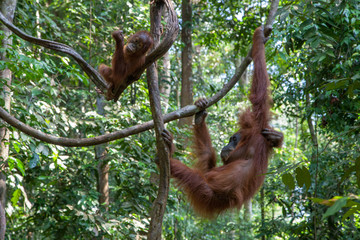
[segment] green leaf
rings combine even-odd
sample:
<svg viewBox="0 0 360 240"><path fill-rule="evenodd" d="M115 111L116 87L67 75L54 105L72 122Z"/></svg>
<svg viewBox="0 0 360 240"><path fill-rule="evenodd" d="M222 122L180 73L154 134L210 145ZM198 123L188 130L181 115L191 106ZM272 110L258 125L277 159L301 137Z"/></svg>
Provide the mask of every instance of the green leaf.
<svg viewBox="0 0 360 240"><path fill-rule="evenodd" d="M355 213L359 211L360 211L360 207L358 206L359 207L349 209L343 216L342 219L342 221L345 221L346 219L347 218L354 214Z"/></svg>
<svg viewBox="0 0 360 240"><path fill-rule="evenodd" d="M38 154L34 152L33 154L33 158L29 161L29 168L33 168L36 167L39 161L39 156Z"/></svg>
<svg viewBox="0 0 360 240"><path fill-rule="evenodd" d="M359 189L360 187L360 157L358 157L355 162L355 167L357 182Z"/></svg>
<svg viewBox="0 0 360 240"><path fill-rule="evenodd" d="M304 183L307 191L310 188L311 184L311 176L307 168L305 167L298 167L295 171L296 175L296 179L299 187L303 187Z"/></svg>
<svg viewBox="0 0 360 240"><path fill-rule="evenodd" d="M333 206L329 207L325 213L322 218L323 220L327 217L332 215L340 211L342 207L344 207L345 206L348 199L348 197L344 197L340 199L335 202Z"/></svg>
<svg viewBox="0 0 360 240"><path fill-rule="evenodd" d="M325 199L315 198L308 198L310 199L314 202L317 203L322 204L322 202L327 201Z"/></svg>
<svg viewBox="0 0 360 240"><path fill-rule="evenodd" d="M348 86L349 82L348 79L342 79L340 80L333 80L329 83L324 85L326 90L331 90L345 88L343 87Z"/></svg>
<svg viewBox="0 0 360 240"><path fill-rule="evenodd" d="M15 159L17 168L22 174L24 177L25 173L25 167L23 163L20 159Z"/></svg>
<svg viewBox="0 0 360 240"><path fill-rule="evenodd" d="M293 177L290 173L286 173L282 175L282 180L284 184L288 187L289 187L290 190L294 190L295 186L295 182Z"/></svg>
<svg viewBox="0 0 360 240"><path fill-rule="evenodd" d="M33 90L32 88L32 95L35 96L39 95L43 92L38 88L34 88Z"/></svg>
<svg viewBox="0 0 360 240"><path fill-rule="evenodd" d="M312 27L307 25L313 24L311 23L314 21L310 18L306 20L298 27L302 30L306 30L310 27Z"/></svg>
<svg viewBox="0 0 360 240"><path fill-rule="evenodd" d="M11 200L13 206L17 206L17 202L18 202L21 195L21 190L19 189L17 189L13 192Z"/></svg>
<svg viewBox="0 0 360 240"><path fill-rule="evenodd" d="M283 52L279 52L279 56L285 61L287 61L287 57L286 56Z"/></svg>
<svg viewBox="0 0 360 240"><path fill-rule="evenodd" d="M360 79L360 73L356 73L355 75L351 77L352 80L356 80Z"/></svg>
<svg viewBox="0 0 360 240"><path fill-rule="evenodd" d="M304 166L303 165L302 170L304 178L304 182L307 190L309 190L309 189L311 185L311 176L309 170Z"/></svg>
<svg viewBox="0 0 360 240"><path fill-rule="evenodd" d="M334 54L333 50L327 50L326 53L328 55L334 58L335 58L335 54Z"/></svg>
<svg viewBox="0 0 360 240"><path fill-rule="evenodd" d="M17 153L21 152L20 151L20 147L18 142L14 142L13 145L14 148Z"/></svg>
<svg viewBox="0 0 360 240"><path fill-rule="evenodd" d="M296 176L295 176L299 187L303 187L303 186L305 182L304 183L304 178L302 170L299 166L298 168L295 169Z"/></svg>

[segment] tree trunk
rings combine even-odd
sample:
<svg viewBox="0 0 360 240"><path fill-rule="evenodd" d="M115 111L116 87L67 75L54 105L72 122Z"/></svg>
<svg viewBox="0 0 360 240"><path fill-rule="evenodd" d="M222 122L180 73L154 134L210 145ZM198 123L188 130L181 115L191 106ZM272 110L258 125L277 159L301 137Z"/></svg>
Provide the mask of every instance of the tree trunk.
<svg viewBox="0 0 360 240"><path fill-rule="evenodd" d="M246 68L239 81L239 85L240 99L239 101L243 101L247 96L246 97L246 92L247 86L249 82L249 79L248 68ZM236 68L240 67L240 66L244 59L244 57L238 57L236 61L235 62ZM239 55L240 53L236 54Z"/></svg>
<svg viewBox="0 0 360 240"><path fill-rule="evenodd" d="M99 150L96 151L96 158L99 159L98 168L98 190L100 194L99 199L99 205L104 206L106 211L108 211L109 199L109 180L108 182L109 176L109 171L110 167L107 161L104 160L106 155L107 154L104 146L99 146L95 147Z"/></svg>
<svg viewBox="0 0 360 240"><path fill-rule="evenodd" d="M169 105L168 103L171 89L170 78L170 61L169 52L167 52L163 57L163 70L160 79L160 83L159 90L161 95L163 108L165 113L167 112Z"/></svg>
<svg viewBox="0 0 360 240"><path fill-rule="evenodd" d="M250 200L244 204L244 220L248 223L250 223L252 219L252 201Z"/></svg>
<svg viewBox="0 0 360 240"><path fill-rule="evenodd" d="M262 227L264 227L265 221L265 198L264 187L262 187L260 191L260 199L261 215L261 223ZM267 238L263 235L261 238L261 240L265 240Z"/></svg>
<svg viewBox="0 0 360 240"><path fill-rule="evenodd" d="M163 108L165 113L167 112L169 104L168 103L171 89L171 85L170 83L171 79L170 70L170 59L169 52L167 52L163 57L163 64L160 78L159 89L161 95ZM165 22L167 22L168 14L168 10L164 8L163 13L163 17Z"/></svg>
<svg viewBox="0 0 360 240"><path fill-rule="evenodd" d="M158 73L155 62L148 67L146 71L149 93L150 104L156 137L156 143L157 155L159 159L159 165L160 178L159 187L157 196L153 204L150 214L151 218L147 239L154 240L161 240L163 219L166 207L170 180L170 167L169 152L161 134L164 129L164 121L161 108L160 99L160 95L158 79ZM155 0L151 5L150 9L151 29L151 33L154 39L154 49L158 46L161 34L161 16L163 12L165 2ZM172 4L171 2L167 2L167 4Z"/></svg>
<svg viewBox="0 0 360 240"><path fill-rule="evenodd" d="M191 5L190 0L183 0L182 3L182 26L181 39L184 45L182 53L182 75L181 98L181 102L180 104L182 108L188 105L193 104L192 77L192 17L192 9ZM192 117L186 117L188 118L183 118L179 120L179 126L188 125L192 125Z"/></svg>
<svg viewBox="0 0 360 240"><path fill-rule="evenodd" d="M100 193L99 200L99 205L104 206L106 211L108 210L109 200L109 184L108 180L109 176L109 170L110 168L108 163L106 159L106 155L107 155L105 144L103 144L95 146L95 150L96 158L98 161L98 192ZM99 95L96 102L97 104L97 112L98 114L103 116L105 115L104 110L105 101L103 95ZM104 134L104 130L102 126L99 134Z"/></svg>
<svg viewBox="0 0 360 240"><path fill-rule="evenodd" d="M311 164L313 164L316 166L315 175L315 184L313 196L315 199L317 196L317 185L318 165L318 156L317 158L318 143L316 131L313 124L311 115L310 114L307 118L308 125L312 141L314 146L311 151L312 151L311 160ZM317 207L312 209L316 212L313 215L314 230L313 235L314 233L314 239L317 240L317 227L318 229L317 222L317 215L316 211ZM310 94L308 91L306 94L306 106L308 109L311 105L310 98ZM310 84L310 80L306 80L306 87L308 88Z"/></svg>
<svg viewBox="0 0 360 240"><path fill-rule="evenodd" d="M8 128L4 127L0 129L0 240L5 239L6 225L6 217L5 213L6 201L6 176L4 173L5 167L7 166L7 162L9 154L9 133ZM4 100L4 107L9 113L10 111L11 96L9 86L11 85L12 75L11 71L9 69L5 69L2 71L0 71L0 79L7 79L7 85L4 85L0 91L1 98ZM16 6L16 0L0 0L0 10L5 16L9 21L13 22L14 13ZM0 25L0 30L3 31L4 38L1 45L5 51L0 53L0 61L6 61L6 49L12 44L12 40L13 39L9 38L11 31L3 25Z"/></svg>

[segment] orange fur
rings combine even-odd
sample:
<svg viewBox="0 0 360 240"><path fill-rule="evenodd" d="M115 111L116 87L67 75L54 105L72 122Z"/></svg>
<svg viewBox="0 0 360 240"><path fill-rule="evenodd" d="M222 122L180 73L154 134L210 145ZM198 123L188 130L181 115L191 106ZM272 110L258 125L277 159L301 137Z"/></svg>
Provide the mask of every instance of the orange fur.
<svg viewBox="0 0 360 240"><path fill-rule="evenodd" d="M204 217L211 218L228 209L235 208L241 208L244 202L249 201L261 186L264 180L268 164L268 159L272 150L272 146L280 147L282 140L282 133L280 140L273 144L266 139L262 134L262 129L269 128L271 99L268 88L270 84L266 68L264 40L264 35L261 27L256 29L253 38L253 46L252 55L254 62L254 73L249 99L253 106L239 116L239 120L241 139L223 166L216 167L216 159L215 152L212 146L210 136L205 121L205 116L200 123L196 123L194 127L195 145L195 151L198 158L196 169L191 169L176 159L171 159L171 173L179 185L183 188L187 195L196 212ZM171 154L175 151L172 142L172 135L166 140L169 145Z"/></svg>
<svg viewBox="0 0 360 240"><path fill-rule="evenodd" d="M146 54L153 44L153 40L151 36L148 32L144 31L137 32L128 39L128 44L124 46L124 41L122 31L118 30L118 31L113 32L112 36L115 40L116 44L116 48L112 60L112 64L111 68L103 64L99 65L99 72L110 85L107 94L107 100L111 100L114 96L115 93L112 91L115 89L125 81L127 77L131 75L145 63Z"/></svg>

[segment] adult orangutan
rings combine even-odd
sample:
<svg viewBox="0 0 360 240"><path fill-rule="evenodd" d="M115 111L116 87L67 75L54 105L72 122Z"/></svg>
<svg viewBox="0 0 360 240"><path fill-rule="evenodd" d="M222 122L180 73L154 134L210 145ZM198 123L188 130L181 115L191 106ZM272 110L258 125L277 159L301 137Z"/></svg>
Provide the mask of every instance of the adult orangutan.
<svg viewBox="0 0 360 240"><path fill-rule="evenodd" d="M112 91L115 89L125 81L127 77L131 75L145 63L146 54L153 44L153 39L149 33L145 31L140 31L134 34L129 38L128 42L124 47L124 37L122 32L123 31L119 30L112 33L112 37L114 38L116 43L116 48L112 60L112 64L111 68L103 64L99 65L99 72L110 85L109 90L108 88L106 99L109 100L113 99L115 93Z"/></svg>
<svg viewBox="0 0 360 240"><path fill-rule="evenodd" d="M230 138L229 144L222 149L221 156L224 165L216 168L216 157L205 121L207 113L204 109L207 106L207 102L204 98L199 100L195 103L198 108L203 109L195 115L194 135L195 135L195 151L198 159L197 164L195 169L191 169L179 161L171 158L170 166L171 170L171 175L176 179L179 186L183 188L187 195L196 212L204 217L211 218L228 209L235 208L241 208L244 202L249 201L261 186L264 180L268 165L268 160L272 151L273 147L280 147L283 140L283 134L274 130L269 127L271 99L268 88L270 84L266 68L263 27L259 27L255 31L253 38L252 56L254 63L254 71L252 84L249 97L252 107L248 109L239 116L240 129ZM171 156L174 150L172 135L165 129L162 136L169 147Z"/></svg>

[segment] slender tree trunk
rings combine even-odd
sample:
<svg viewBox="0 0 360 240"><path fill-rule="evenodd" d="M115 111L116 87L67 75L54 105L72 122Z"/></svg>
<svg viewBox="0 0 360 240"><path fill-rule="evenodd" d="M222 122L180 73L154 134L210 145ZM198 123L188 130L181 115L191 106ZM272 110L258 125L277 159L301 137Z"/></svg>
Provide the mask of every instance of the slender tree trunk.
<svg viewBox="0 0 360 240"><path fill-rule="evenodd" d="M192 77L192 9L191 5L190 0L182 0L182 26L181 39L184 45L182 53L182 76L181 97L181 108L194 103L193 102ZM186 117L188 118L183 118L179 120L179 126L188 125L192 125L192 117Z"/></svg>
<svg viewBox="0 0 360 240"><path fill-rule="evenodd" d="M8 128L4 127L0 129L0 240L5 239L6 225L6 216L5 212L6 202L6 176L4 171L7 166L7 162L9 154L9 133ZM10 112L11 95L9 86L11 85L12 78L12 74L9 69L5 69L2 71L0 71L0 79L6 79L6 85L0 84L4 86L0 90L0 97L4 100L4 104L3 108ZM16 0L0 0L0 10L5 16L8 20L13 21L14 14L16 6ZM3 31L4 38L1 45L5 51L0 53L0 61L6 61L6 49L12 44L12 40L13 39L9 38L11 31L1 24L0 26L0 30ZM0 122L2 122L1 118Z"/></svg>
<svg viewBox="0 0 360 240"><path fill-rule="evenodd" d="M240 100L244 100L246 98L245 89L246 89L249 82L249 78L248 69L247 67L246 69L242 75L239 81L239 91L241 95L240 96ZM235 63L237 69L240 65L242 61L243 63L244 58L245 57L238 57Z"/></svg>
<svg viewBox="0 0 360 240"><path fill-rule="evenodd" d="M253 236L253 228L251 227L252 223L253 212L252 211L252 200L247 201L249 202L245 202L244 207L244 211L243 216L244 222L243 220L242 226L246 228L242 231L244 235L243 238L246 239L251 239L251 236ZM232 239L236 239L235 235Z"/></svg>
<svg viewBox="0 0 360 240"><path fill-rule="evenodd" d="M296 116L295 123L295 139L294 148L296 149L298 147L298 143L299 127L298 119ZM294 158L295 156L295 150L294 152Z"/></svg>
<svg viewBox="0 0 360 240"><path fill-rule="evenodd" d="M312 117L310 114L307 119L309 129L311 137L313 144L311 160L311 164L313 164L316 166L315 169L315 187L313 195L313 197L317 198L317 189L318 161L317 154L318 144L317 135L313 124ZM314 239L317 240L317 215L316 211L316 207L312 209L316 212L314 214L313 212L314 232ZM306 107L309 109L311 104L310 99L310 94L308 91L306 94ZM306 80L306 87L308 88L310 84L310 80Z"/></svg>
<svg viewBox="0 0 360 240"><path fill-rule="evenodd" d="M260 199L261 215L261 223L262 227L264 226L265 222L265 198L264 187L262 187L260 191ZM263 235L261 238L261 240L265 240L267 238Z"/></svg>
<svg viewBox="0 0 360 240"><path fill-rule="evenodd" d="M98 168L97 166L98 174L97 189L99 193L99 202L100 206L103 206L106 211L108 211L109 203L109 173L110 167L108 162L106 159L107 155L106 148L106 144L103 144L95 146L95 156L98 163ZM105 104L105 100L104 95L97 95L96 101L97 113L102 116L105 116L105 110L104 108ZM90 7L89 33L89 39L92 40L92 12L93 6L91 2ZM89 62L91 62L91 55L92 57L91 48L91 43L89 46ZM104 128L105 127L101 126L100 133L101 135L105 134Z"/></svg>
<svg viewBox="0 0 360 240"><path fill-rule="evenodd" d="M158 73L155 62L148 67L146 71L149 93L150 104L156 137L156 143L157 155L159 158L159 164L158 164L160 173L158 194L153 204L150 214L151 218L147 239L152 240L161 240L163 219L166 207L169 189L170 175L170 167L169 152L161 134L164 129L164 123L160 101L160 95L158 79ZM151 29L151 33L154 39L154 49L158 46L161 34L161 17L164 7L164 1L154 0L150 8ZM170 1L166 4L172 4Z"/></svg>
<svg viewBox="0 0 360 240"><path fill-rule="evenodd" d="M109 199L109 171L110 167L107 160L106 159L107 154L105 144L103 144L95 146L95 150L96 158L98 161L98 191L100 195L99 198L99 205L104 206L106 211L108 211ZM99 95L97 98L97 112L98 114L103 116L105 115L104 110L105 100L103 95ZM100 134L104 134L104 131L103 126L101 130L100 129Z"/></svg>
<svg viewBox="0 0 360 240"><path fill-rule="evenodd" d="M251 222L252 218L252 201L250 200L244 204L244 220L249 223Z"/></svg>
<svg viewBox="0 0 360 240"><path fill-rule="evenodd" d="M163 69L162 74L160 78L160 83L159 90L162 98L162 102L164 111L165 114L167 112L169 104L168 103L171 89L170 78L170 61L169 52L167 52L163 57Z"/></svg>
<svg viewBox="0 0 360 240"><path fill-rule="evenodd" d="M109 207L109 173L110 167L107 158L106 144L95 145L95 158L98 163L97 170L98 174L97 183L97 190L99 193L99 197L98 202L99 200L100 209L103 210L108 211ZM98 93L96 100L96 105L97 113L102 116L105 116L105 108L104 110L105 103L105 99L103 94L99 95ZM92 42L92 13L93 5L91 1L90 6L89 32L89 38ZM103 237L99 237L99 229L95 229L97 227L94 227L95 238L92 239L103 239ZM92 44L89 44L89 63L91 63L92 53L91 48ZM101 135L105 133L103 125L101 125L100 132ZM100 213L101 215L101 210Z"/></svg>
<svg viewBox="0 0 360 240"><path fill-rule="evenodd" d="M99 182L98 186L98 190L100 194L99 199L99 205L104 206L106 211L108 211L109 199L109 173L110 167L108 163L105 159L105 157L107 154L104 146L97 146L96 155L97 159L99 159L98 168Z"/></svg>
<svg viewBox="0 0 360 240"><path fill-rule="evenodd" d="M160 77L159 90L161 94L162 103L164 111L164 113L166 113L168 109L169 104L168 103L171 89L171 85L170 83L171 79L170 70L170 59L169 52L167 52L163 57L163 64L161 73ZM163 18L166 23L168 20L168 10L164 8L163 13Z"/></svg>

